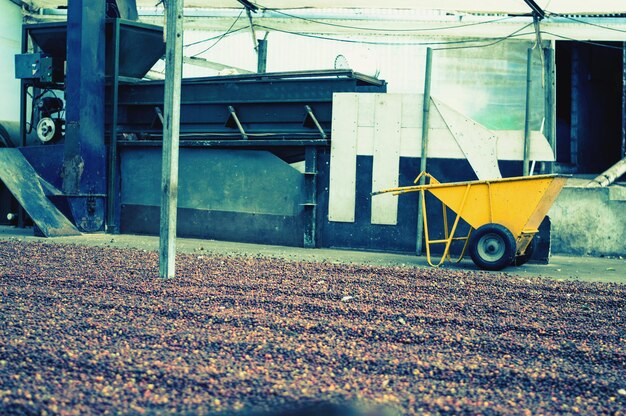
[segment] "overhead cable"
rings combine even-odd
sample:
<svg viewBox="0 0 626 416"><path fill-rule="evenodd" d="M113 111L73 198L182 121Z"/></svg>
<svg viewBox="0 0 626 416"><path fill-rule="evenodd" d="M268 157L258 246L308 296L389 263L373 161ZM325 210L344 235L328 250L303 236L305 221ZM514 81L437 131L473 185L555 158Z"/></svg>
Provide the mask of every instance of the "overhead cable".
<svg viewBox="0 0 626 416"><path fill-rule="evenodd" d="M242 15L244 10L248 10L245 8L246 7L242 8L239 14L236 19L232 22L231 26L220 36L218 38L215 42L205 49L193 55L192 56L192 57L196 57L208 51L218 44L224 37L228 35L239 19Z"/></svg>
<svg viewBox="0 0 626 416"><path fill-rule="evenodd" d="M188 47L203 43L204 43L217 39L221 37L230 35L239 32L248 28L248 25L239 28L230 30L218 35L193 42L184 45L183 47Z"/></svg>
<svg viewBox="0 0 626 416"><path fill-rule="evenodd" d="M360 44L375 45L404 46L422 46L445 45L450 45L483 42L491 42L495 41L497 43L513 37L524 36L535 32L523 33L518 33L533 24L529 23L505 37L495 38L475 38L436 42L392 42L372 41L362 40L331 37L284 30L263 25L255 25L258 27L267 30L279 32L293 35L331 41ZM471 46L476 47L481 45Z"/></svg>
<svg viewBox="0 0 626 416"><path fill-rule="evenodd" d="M609 48L610 49L622 50L624 49L620 46L613 46L598 42L581 40L568 37L561 35L556 34L551 32L542 30L542 33L548 35L565 40L593 45L601 47Z"/></svg>
<svg viewBox="0 0 626 416"><path fill-rule="evenodd" d="M524 36L535 32L523 33L519 33L529 27L535 23L530 23L516 30L507 36L496 39L496 40L486 44L465 46L458 46L439 48L434 48L433 51L441 50L464 49L479 48L493 46L509 39L520 36Z"/></svg>

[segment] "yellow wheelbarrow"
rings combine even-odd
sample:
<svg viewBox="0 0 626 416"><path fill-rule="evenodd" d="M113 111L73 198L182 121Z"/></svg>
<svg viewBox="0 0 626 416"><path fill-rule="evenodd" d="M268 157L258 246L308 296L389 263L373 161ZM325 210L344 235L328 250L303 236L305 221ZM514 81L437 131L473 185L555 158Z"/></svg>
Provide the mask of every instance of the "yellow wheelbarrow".
<svg viewBox="0 0 626 416"><path fill-rule="evenodd" d="M427 184L381 190L372 194L390 193L397 195L412 192L420 192L423 214L423 220L427 259L430 266L440 266L445 260L460 262L468 249L473 261L479 268L489 270L500 270L512 264L521 265L531 256L531 242L541 223L566 182L566 177L554 175L545 175L450 183L441 183L428 173L423 172L414 180L415 184L423 177L428 178ZM425 200L426 190L442 202L443 212L444 239L431 240L429 236L428 221ZM445 244L443 255L437 263L431 261L431 248L432 244ZM454 261L450 255L450 247L454 241L465 241L460 257ZM459 237L455 235L461 218L470 225L470 232L465 236ZM448 225L447 208L457 214L451 229Z"/></svg>

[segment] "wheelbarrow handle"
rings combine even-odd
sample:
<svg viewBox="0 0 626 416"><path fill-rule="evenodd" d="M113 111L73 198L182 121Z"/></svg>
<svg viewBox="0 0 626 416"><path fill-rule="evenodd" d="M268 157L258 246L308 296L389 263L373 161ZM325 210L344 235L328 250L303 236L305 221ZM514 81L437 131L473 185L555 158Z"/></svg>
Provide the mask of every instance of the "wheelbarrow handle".
<svg viewBox="0 0 626 416"><path fill-rule="evenodd" d="M421 178L422 179L428 178L429 179L429 183L427 184L439 184L440 182L433 176L427 172L426 171L422 171L415 179L413 183L415 184L419 182ZM423 182L421 185L425 185Z"/></svg>
<svg viewBox="0 0 626 416"><path fill-rule="evenodd" d="M381 194L390 193L397 196L406 193L419 191L423 189L427 189L429 185L419 185L415 186L410 186L398 188L391 188L378 191L371 192L371 195L374 196Z"/></svg>
<svg viewBox="0 0 626 416"><path fill-rule="evenodd" d="M428 178L429 180L428 184L424 183L419 185L402 187L392 188L372 192L371 195L373 196L385 193L391 193L396 196L402 194L411 192L415 192L427 189L431 185L436 185L441 183L430 174L423 170L416 178L413 183L416 183L422 179Z"/></svg>

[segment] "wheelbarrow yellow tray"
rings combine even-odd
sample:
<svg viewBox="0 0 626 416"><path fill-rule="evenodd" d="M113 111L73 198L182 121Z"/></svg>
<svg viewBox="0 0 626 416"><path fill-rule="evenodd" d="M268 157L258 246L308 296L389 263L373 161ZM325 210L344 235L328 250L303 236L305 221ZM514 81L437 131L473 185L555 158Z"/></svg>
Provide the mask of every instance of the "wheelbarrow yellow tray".
<svg viewBox="0 0 626 416"><path fill-rule="evenodd" d="M500 270L512 264L521 264L527 261L531 254L533 237L538 232L538 228L566 182L566 177L555 175L544 175L449 183L441 183L425 171L416 178L415 184L423 178L430 180L426 184L381 190L373 194L392 193L396 195L412 192L421 192L421 205L424 210L423 220L427 259L432 266L440 266L446 259L451 260L449 250L453 241L465 241L462 253L456 261L460 261L468 249L472 259L478 267L489 270ZM442 202L443 208L444 240L430 240L428 229L428 216L426 212L425 195L426 190ZM431 261L430 249L432 244L445 244L444 253L438 264ZM455 233L461 218L471 226L467 236L456 237ZM449 229L446 208L457 214L451 229Z"/></svg>

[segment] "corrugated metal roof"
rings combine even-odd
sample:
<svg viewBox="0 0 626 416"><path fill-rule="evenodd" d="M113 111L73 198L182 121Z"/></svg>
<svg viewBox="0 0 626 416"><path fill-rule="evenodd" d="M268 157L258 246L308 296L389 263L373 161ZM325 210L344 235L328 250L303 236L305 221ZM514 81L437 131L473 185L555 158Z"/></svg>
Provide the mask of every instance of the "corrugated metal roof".
<svg viewBox="0 0 626 416"><path fill-rule="evenodd" d="M530 9L523 0L384 0L260 0L252 2L261 8L282 9L297 9L301 8L324 9L332 8L359 9L381 9L439 10L474 13L513 14L528 13ZM626 13L626 0L537 0L536 3L546 11L563 14L573 14L610 15ZM185 8L204 8L208 9L225 8L240 8L241 4L235 0L185 0L184 4ZM29 0L25 2L37 7L54 8L67 5L67 0ZM157 4L160 0L137 0L137 6L142 7L151 7Z"/></svg>

